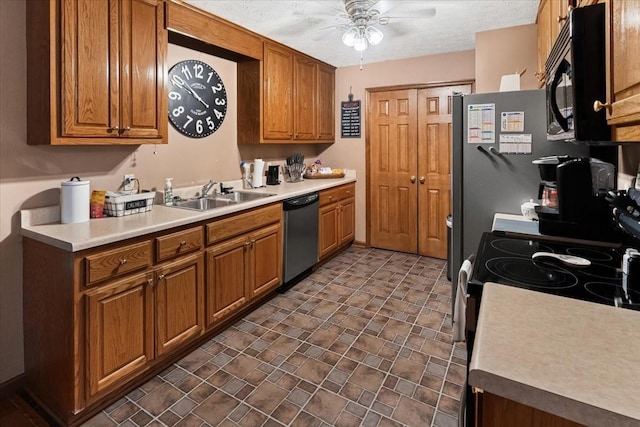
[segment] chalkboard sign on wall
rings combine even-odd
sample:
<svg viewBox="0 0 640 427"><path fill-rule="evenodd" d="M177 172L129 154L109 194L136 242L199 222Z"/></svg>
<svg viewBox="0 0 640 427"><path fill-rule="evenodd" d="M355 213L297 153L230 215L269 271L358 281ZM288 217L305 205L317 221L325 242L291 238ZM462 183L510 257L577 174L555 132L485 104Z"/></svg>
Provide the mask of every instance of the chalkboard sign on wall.
<svg viewBox="0 0 640 427"><path fill-rule="evenodd" d="M361 136L361 122L360 118L361 114L361 100L353 101L353 94L349 94L349 101L341 102L341 136L344 138L357 138Z"/></svg>

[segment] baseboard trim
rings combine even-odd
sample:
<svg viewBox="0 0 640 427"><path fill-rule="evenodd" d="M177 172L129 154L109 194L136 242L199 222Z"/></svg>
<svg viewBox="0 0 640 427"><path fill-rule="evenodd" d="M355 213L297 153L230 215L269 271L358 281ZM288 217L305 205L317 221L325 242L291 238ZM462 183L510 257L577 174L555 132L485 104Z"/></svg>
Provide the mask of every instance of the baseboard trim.
<svg viewBox="0 0 640 427"><path fill-rule="evenodd" d="M5 382L0 384L0 399L3 399L24 389L26 375L23 373L13 378L12 378Z"/></svg>

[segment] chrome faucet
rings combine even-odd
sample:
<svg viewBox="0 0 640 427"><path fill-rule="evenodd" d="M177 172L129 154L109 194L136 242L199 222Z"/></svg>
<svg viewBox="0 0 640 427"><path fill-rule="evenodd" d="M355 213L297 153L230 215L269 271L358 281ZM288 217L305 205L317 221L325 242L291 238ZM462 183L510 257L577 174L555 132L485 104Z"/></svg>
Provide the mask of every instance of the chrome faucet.
<svg viewBox="0 0 640 427"><path fill-rule="evenodd" d="M209 182L202 187L200 198L208 197L207 196L207 194L213 187L217 183L211 180Z"/></svg>

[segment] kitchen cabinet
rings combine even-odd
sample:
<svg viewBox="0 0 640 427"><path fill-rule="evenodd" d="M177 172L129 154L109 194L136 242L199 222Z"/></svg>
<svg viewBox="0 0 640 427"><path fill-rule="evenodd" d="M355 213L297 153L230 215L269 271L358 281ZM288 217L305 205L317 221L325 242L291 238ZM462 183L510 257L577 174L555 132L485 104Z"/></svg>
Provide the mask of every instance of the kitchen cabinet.
<svg viewBox="0 0 640 427"><path fill-rule="evenodd" d="M156 269L155 274L156 341L156 355L161 356L178 347L182 344L200 335L204 329L204 263L202 254L196 254L184 258Z"/></svg>
<svg viewBox="0 0 640 427"><path fill-rule="evenodd" d="M110 398L114 399L128 386L153 369L160 369L179 353L178 351L202 336L205 330L205 294L204 227L200 224L140 237L73 253L26 237L23 243L24 324L26 388L61 425L77 424L100 408Z"/></svg>
<svg viewBox="0 0 640 427"><path fill-rule="evenodd" d="M476 427L509 427L513 426L526 427L546 426L549 427L582 427L583 425L540 410L491 393L477 391L474 393L476 401Z"/></svg>
<svg viewBox="0 0 640 427"><path fill-rule="evenodd" d="M284 46L265 41L263 61L246 61L238 63L239 118L238 123L238 143L243 144L268 143L302 143L333 142L335 121L334 112L335 68L298 53ZM260 117L259 123L255 121L255 117Z"/></svg>
<svg viewBox="0 0 640 427"><path fill-rule="evenodd" d="M153 328L154 319L152 282L154 273L148 272L117 281L110 285L102 286L87 293L87 328L88 344L87 348L88 370L88 393L92 396L127 377L141 372L154 357Z"/></svg>
<svg viewBox="0 0 640 427"><path fill-rule="evenodd" d="M320 192L319 223L319 257L322 261L355 239L355 184L348 184Z"/></svg>
<svg viewBox="0 0 640 427"><path fill-rule="evenodd" d="M109 281L110 276L119 277L137 269L151 265L151 240L129 245L121 245L113 250L103 251L87 256L89 284L98 281L98 285L86 293L87 307L88 396L91 397L146 367L148 362L177 348L182 344L200 335L204 329L204 263L202 254L189 254L203 247L202 226L155 237L156 257L157 262L172 261L160 264L152 270L130 277Z"/></svg>
<svg viewBox="0 0 640 427"><path fill-rule="evenodd" d="M207 250L207 327L208 327L238 311L241 307L278 286L282 281L282 211L280 203L237 215L207 224L207 241L213 245Z"/></svg>
<svg viewBox="0 0 640 427"><path fill-rule="evenodd" d="M640 38L640 27L637 23L640 19L640 0L607 0L606 5L607 27L607 99L599 103L607 109L607 121L612 127L612 133L614 141L640 141L640 46L637 42ZM594 105L594 108L602 108Z"/></svg>
<svg viewBox="0 0 640 427"><path fill-rule="evenodd" d="M557 38L562 27L568 18L568 11L573 5L573 0L541 0L539 7L536 22L538 26L537 43L537 59L538 69L535 74L538 79L538 87L544 87L546 77L545 70L545 65L550 52Z"/></svg>
<svg viewBox="0 0 640 427"><path fill-rule="evenodd" d="M130 378L134 374L144 371L155 357L165 354L203 332L203 255L196 254L163 266L154 271L139 274L97 287L86 293L87 305L86 327L87 333L87 378L89 399L99 393Z"/></svg>
<svg viewBox="0 0 640 427"><path fill-rule="evenodd" d="M335 138L335 68L318 62L317 67L318 76L317 81L318 86L317 91L317 104L318 108L317 117L317 125L316 136L319 141L324 141L333 142Z"/></svg>
<svg viewBox="0 0 640 427"><path fill-rule="evenodd" d="M27 86L28 143L58 145L167 143L167 103L165 89L167 32L164 28L164 2L160 0L113 0L97 2L93 0L51 0L44 2L27 2L27 59L28 63Z"/></svg>

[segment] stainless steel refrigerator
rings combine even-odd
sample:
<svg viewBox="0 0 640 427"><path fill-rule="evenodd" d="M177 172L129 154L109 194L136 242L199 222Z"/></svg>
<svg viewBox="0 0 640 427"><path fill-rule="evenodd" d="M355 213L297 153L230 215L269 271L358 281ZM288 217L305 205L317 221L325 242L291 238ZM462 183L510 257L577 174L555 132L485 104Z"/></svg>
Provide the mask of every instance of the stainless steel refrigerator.
<svg viewBox="0 0 640 427"><path fill-rule="evenodd" d="M546 140L546 105L545 90L534 90L454 96L452 108L452 229L450 255L452 283L456 284L458 271L464 260L477 250L481 234L491 230L494 213L521 214L521 204L531 199L537 200L540 177L538 167L531 162L543 156L560 155L589 156L589 146Z"/></svg>

